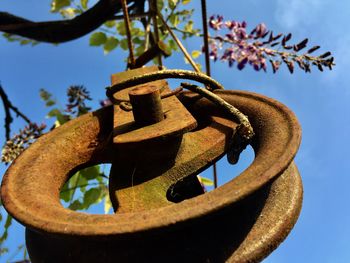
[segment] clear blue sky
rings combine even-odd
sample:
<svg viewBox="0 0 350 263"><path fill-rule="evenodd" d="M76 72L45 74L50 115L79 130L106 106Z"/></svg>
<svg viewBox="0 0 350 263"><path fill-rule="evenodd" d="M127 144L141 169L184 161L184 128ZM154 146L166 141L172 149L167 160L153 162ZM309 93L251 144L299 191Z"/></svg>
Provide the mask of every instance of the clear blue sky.
<svg viewBox="0 0 350 263"><path fill-rule="evenodd" d="M213 64L212 75L228 89L239 89L257 92L279 100L295 112L303 128L303 139L296 161L304 183L304 199L302 212L296 226L283 244L263 262L350 262L350 229L349 188L350 180L349 173L350 95L349 83L350 39L350 31L348 26L350 14L350 2L346 0L333 1L329 0L276 0L266 1L254 0L238 1L226 0L214 1L208 0L208 14L221 14L228 18L236 20L246 20L251 28L262 21L275 32L292 32L295 41L310 37L310 45L320 44L325 51L331 50L336 59L337 66L331 71L320 73L315 69L311 75L298 70L292 75L284 68L277 74L258 72L248 69L241 72L218 62ZM39 88L45 88L53 93L63 105L67 86L74 84L84 84L91 92L97 108L99 99L104 98L104 87L109 84L109 76L113 73L124 70L124 65L119 59L121 55L118 50L105 57L101 48L92 48L88 46L88 37L57 46L42 44L35 47L21 47L17 44L7 43L4 39L0 39L0 80L14 104L18 106L33 119L39 122L44 121L47 110L39 99ZM7 11L36 20L53 19L48 13L50 1L20 0L1 0L0 11ZM23 231L20 226L14 226L8 243L13 249L24 240ZM165 61L168 68L188 68L180 55ZM200 49L200 39L184 43L189 50ZM1 107L0 114L0 127L3 127L4 113ZM228 173L227 167L220 167L219 173L223 175ZM4 130L0 128L0 141L3 145ZM193 0L199 12L199 0ZM20 127L22 123L16 123L14 130ZM2 165L1 175L6 168ZM197 22L200 14L196 13ZM7 256L0 262L5 262ZM229 179L224 177L222 181Z"/></svg>

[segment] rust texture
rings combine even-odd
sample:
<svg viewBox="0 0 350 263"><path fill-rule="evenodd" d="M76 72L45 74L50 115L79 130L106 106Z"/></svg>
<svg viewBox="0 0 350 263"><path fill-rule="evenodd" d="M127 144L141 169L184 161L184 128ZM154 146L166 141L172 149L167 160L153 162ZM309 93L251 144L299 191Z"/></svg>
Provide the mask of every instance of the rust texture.
<svg viewBox="0 0 350 263"><path fill-rule="evenodd" d="M185 133L197 127L197 121L175 96L168 97L160 100L160 94L169 94L170 90L166 81L155 81L140 85L116 92L113 97L120 100L128 91L133 110L133 115L123 110L118 103L114 106L114 131L113 135L114 149L112 167L109 178L109 185L110 197L115 211L119 213L146 210L170 204L166 194L170 186L182 178L196 173L223 152L223 148L218 152L211 150L220 143L208 143L208 140L200 140L196 138L215 137L220 136L220 132L213 134L207 134L189 139L182 137ZM158 71L158 67L151 67L141 70L137 69L113 75L112 84L117 84L145 71L152 72ZM200 150L201 156L190 152ZM221 139L225 141L225 133L222 131ZM227 129L231 134L233 129ZM166 117L161 120L160 115ZM175 162L179 165L174 166Z"/></svg>
<svg viewBox="0 0 350 263"><path fill-rule="evenodd" d="M139 188L161 189L155 203L149 205L150 197L136 196L137 206L126 208L123 212L112 215L93 215L69 210L62 207L59 198L60 189L76 170L96 163L112 162L122 145L112 147L113 121L113 108L109 107L77 118L43 136L15 160L4 176L1 188L1 197L5 208L12 216L26 227L26 237L28 249L33 262L236 262L257 262L267 256L288 235L299 215L302 199L302 188L300 178L293 161L301 140L301 129L293 113L281 103L254 93L233 91L217 91L216 94L239 109L248 116L256 134L251 144L255 152L255 159L248 168L229 182L211 192L174 204L164 197L166 188L153 187L154 184L163 185L197 173L225 154L232 134L237 124L230 120L208 100L190 92L183 92L177 97L198 121L198 127L179 136L172 146L173 161L163 164L164 172L151 175L146 170L134 182L134 190L148 192ZM136 159L141 161L145 154L135 151ZM155 142L154 149L169 152ZM115 191L126 191L131 185L125 185ZM144 146L149 147L152 140L145 139ZM130 149L133 142L128 142ZM114 169L118 170L118 162Z"/></svg>
<svg viewBox="0 0 350 263"><path fill-rule="evenodd" d="M145 85L132 89L129 93L130 102L132 106L133 115L136 123L141 126L145 126L153 124L161 121L164 119L164 115L162 105L160 93L160 89L158 87L150 85Z"/></svg>
<svg viewBox="0 0 350 263"><path fill-rule="evenodd" d="M129 98L129 92L135 88L144 87L146 86L142 84L115 92L113 98L117 104L114 107L114 118L113 141L116 147L122 147L124 152L128 148L134 148L130 150L134 153L137 152L138 145L140 142L165 140L170 137L175 137L193 129L197 126L197 122L176 97L172 96L162 99L162 107L165 118L161 123L146 126L141 128L135 124L132 112L129 112L120 107L120 102L127 101ZM158 67L154 66L152 67L144 68L122 72L112 75L112 83L114 84L122 82L135 76L135 71L139 74L143 74L157 71ZM147 87L152 86L158 88L161 95L170 93L170 88L165 80L159 80L148 83Z"/></svg>

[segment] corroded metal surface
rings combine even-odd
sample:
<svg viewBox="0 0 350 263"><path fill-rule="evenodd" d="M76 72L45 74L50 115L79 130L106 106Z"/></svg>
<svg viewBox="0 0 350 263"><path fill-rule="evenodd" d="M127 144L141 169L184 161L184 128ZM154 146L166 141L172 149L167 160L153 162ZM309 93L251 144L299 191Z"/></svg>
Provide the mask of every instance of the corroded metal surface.
<svg viewBox="0 0 350 263"><path fill-rule="evenodd" d="M178 136L186 132L191 130L197 126L197 122L176 97L174 96L169 97L162 100L162 105L165 118L161 123L146 126L140 128L135 124L133 115L131 111L125 111L120 107L119 102L124 100L129 100L128 92L145 84L142 84L116 92L113 97L116 102L114 109L114 118L113 141L116 147L123 147L123 151L137 151L140 142L152 141L153 142L159 140L163 141L171 137ZM143 74L157 71L159 67L153 66L150 67L126 71L112 75L112 84L116 84L125 80L129 79L137 74ZM165 80L158 80L148 83L147 85L159 88L161 94L169 92L170 88Z"/></svg>
<svg viewBox="0 0 350 263"><path fill-rule="evenodd" d="M113 163L110 175L109 187L111 200L114 208L118 212L126 212L147 210L172 204L168 199L166 194L170 186L185 177L195 175L210 165L224 154L228 146L228 138L231 138L236 125L234 122L218 116L212 116L201 121L206 123L206 126L195 131L186 133L182 136L171 140L154 142L156 141L138 143L135 148L127 147L122 147L116 148L113 157Z"/></svg>
<svg viewBox="0 0 350 263"><path fill-rule="evenodd" d="M226 260L234 262L254 261L262 259L283 240L295 223L300 210L302 193L300 179L292 162L300 142L301 132L296 118L286 107L275 101L253 93L230 91L218 91L219 95L248 115L256 134L252 145L256 155L252 164L238 176L226 184L211 192L176 204L168 204L154 209L109 215L92 215L70 211L62 207L59 200L59 190L76 169L95 163L111 162L110 136L112 131L112 107L85 115L62 126L43 136L19 157L9 169L4 177L1 193L4 206L15 218L27 227L28 246L34 260L44 259L50 251L52 256L49 261L55 261L60 255L71 261L83 259L90 262L98 262L118 259L122 260L144 262L185 260L191 258L205 259L201 255L214 262ZM179 98L197 118L205 113L207 120L213 120L212 115L220 115L211 103L190 93L183 93ZM199 248L208 240L217 241L213 254L207 247ZM205 130L208 124L204 122L204 126L187 133L183 137ZM220 145L223 152L228 142L222 141ZM276 179L269 190L270 182ZM213 142L213 138L203 138ZM218 158L223 154L216 152Z"/></svg>
<svg viewBox="0 0 350 263"><path fill-rule="evenodd" d="M123 237L115 236L107 239L99 238L88 239L77 236L68 235L64 237L54 238L27 228L26 232L27 246L33 262L146 262L233 262L237 263L248 262L257 262L261 260L280 244L289 232L296 220L301 209L302 189L301 180L294 164L271 185L267 185L247 198L215 214L202 216L178 227L174 226L170 229L167 229Z"/></svg>

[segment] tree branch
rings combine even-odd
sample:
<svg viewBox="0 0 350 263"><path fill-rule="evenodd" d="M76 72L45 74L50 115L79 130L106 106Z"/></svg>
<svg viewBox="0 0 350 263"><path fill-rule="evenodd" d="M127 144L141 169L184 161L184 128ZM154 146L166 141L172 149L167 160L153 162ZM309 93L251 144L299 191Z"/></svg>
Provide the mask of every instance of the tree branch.
<svg viewBox="0 0 350 263"><path fill-rule="evenodd" d="M0 12L0 31L32 39L37 41L53 43L60 43L65 42L79 38L87 34L101 26L106 21L113 19L115 14L121 11L121 7L120 0L101 0L88 10L73 19L67 20L50 21L40 22L34 22L18 16L5 12ZM132 10L138 10L140 5L144 4L145 0L127 0L128 3L135 3L129 8Z"/></svg>
<svg viewBox="0 0 350 263"><path fill-rule="evenodd" d="M5 129L5 133L6 141L10 140L11 124L13 121L12 115L10 110L14 111L17 115L27 122L28 124L31 123L30 119L25 115L16 107L10 102L7 95L1 85L0 86L0 96L3 102L4 109L5 113L5 123L4 125Z"/></svg>

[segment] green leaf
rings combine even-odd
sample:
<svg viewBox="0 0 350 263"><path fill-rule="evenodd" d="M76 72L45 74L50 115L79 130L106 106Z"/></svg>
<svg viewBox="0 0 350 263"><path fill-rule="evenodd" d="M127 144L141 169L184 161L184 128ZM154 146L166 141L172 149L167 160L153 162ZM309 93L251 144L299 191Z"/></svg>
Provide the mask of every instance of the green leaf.
<svg viewBox="0 0 350 263"><path fill-rule="evenodd" d="M84 10L86 10L88 7L88 0L81 0L80 3L81 1L81 5Z"/></svg>
<svg viewBox="0 0 350 263"><path fill-rule="evenodd" d="M182 4L185 5L190 3L192 1L190 0L182 0Z"/></svg>
<svg viewBox="0 0 350 263"><path fill-rule="evenodd" d="M116 26L116 21L115 20L112 20L105 22L104 25L105 26L109 28L111 28L115 26Z"/></svg>
<svg viewBox="0 0 350 263"><path fill-rule="evenodd" d="M132 34L133 38L138 37L143 37L145 35L144 31L139 28L132 28L131 32L131 36Z"/></svg>
<svg viewBox="0 0 350 263"><path fill-rule="evenodd" d="M114 37L108 37L108 38L105 43L104 46L104 54L107 54L113 50L118 46L119 42L119 40Z"/></svg>
<svg viewBox="0 0 350 263"><path fill-rule="evenodd" d="M93 204L98 202L99 199L101 195L101 188L99 187L97 188L92 188L87 191L86 192L84 196L83 207L86 209Z"/></svg>
<svg viewBox="0 0 350 263"><path fill-rule="evenodd" d="M44 89L40 89L40 96L42 100L46 102L45 105L45 106L49 107L55 105L56 103L56 101L52 99L52 94L51 94L45 90Z"/></svg>
<svg viewBox="0 0 350 263"><path fill-rule="evenodd" d="M108 214L111 208L112 208L112 204L110 199L109 194L106 194L106 196L104 200L104 213L107 214Z"/></svg>
<svg viewBox="0 0 350 263"><path fill-rule="evenodd" d="M116 27L117 31L121 36L125 36L126 34L126 29L125 24L122 20L122 22L117 23Z"/></svg>
<svg viewBox="0 0 350 263"><path fill-rule="evenodd" d="M43 89L40 89L40 93L39 93L42 100L46 101L50 99L52 96L52 94L47 91Z"/></svg>
<svg viewBox="0 0 350 263"><path fill-rule="evenodd" d="M100 168L97 164L96 166L89 167L82 170L80 170L80 172L81 176L85 178L87 180L92 180L97 178L100 174Z"/></svg>
<svg viewBox="0 0 350 263"><path fill-rule="evenodd" d="M180 22L179 16L175 14L172 14L169 18L169 20L173 25L174 26L176 27Z"/></svg>
<svg viewBox="0 0 350 263"><path fill-rule="evenodd" d="M78 210L83 209L83 207L82 209L83 205L79 200L75 200L72 204L70 204L68 208L75 211Z"/></svg>
<svg viewBox="0 0 350 263"><path fill-rule="evenodd" d="M122 39L120 42L120 47L124 50L128 50L128 43L127 39Z"/></svg>
<svg viewBox="0 0 350 263"><path fill-rule="evenodd" d="M213 186L214 184L212 180L208 178L200 176L196 176L199 178L200 182L206 186Z"/></svg>
<svg viewBox="0 0 350 263"><path fill-rule="evenodd" d="M170 9L173 9L171 10L175 9L178 2L178 0L168 0L169 5Z"/></svg>
<svg viewBox="0 0 350 263"><path fill-rule="evenodd" d="M55 13L59 11L64 7L70 6L71 2L70 0L53 0L51 3L51 12Z"/></svg>
<svg viewBox="0 0 350 263"><path fill-rule="evenodd" d="M90 37L90 43L89 41L90 46L99 46L105 44L107 40L107 37L105 33L101 32L97 32L93 33Z"/></svg>
<svg viewBox="0 0 350 263"><path fill-rule="evenodd" d="M8 234L8 230L12 223L12 217L8 214L6 219L4 227L4 231L0 237L0 243L1 243L7 239Z"/></svg>
<svg viewBox="0 0 350 263"><path fill-rule="evenodd" d="M88 180L84 177L82 175L80 170L79 172L75 173L69 180L69 181L65 183L65 184L61 190L60 194L60 198L66 202L68 202L72 200L74 192L75 193L79 188L80 190L80 191L84 193L87 185L88 184Z"/></svg>
<svg viewBox="0 0 350 263"><path fill-rule="evenodd" d="M160 11L162 11L164 7L164 1L161 0L160 2L159 0L155 2L157 2L157 9Z"/></svg>
<svg viewBox="0 0 350 263"><path fill-rule="evenodd" d="M55 108L56 109L53 109L48 113L46 117L48 118L55 117L56 117L56 118L58 122L59 126L67 122L68 120L69 122L69 117L66 115L62 114L62 113L59 109Z"/></svg>
<svg viewBox="0 0 350 263"><path fill-rule="evenodd" d="M73 192L73 190L69 190L69 185L70 184L66 183L61 190L60 195L60 199L64 200L65 202L69 202L71 200Z"/></svg>
<svg viewBox="0 0 350 263"><path fill-rule="evenodd" d="M34 40L28 39L27 38L14 35L7 33L3 33L2 35L8 40L6 41L13 42L19 42L21 46L22 45L31 44L33 46L37 45L39 42Z"/></svg>
<svg viewBox="0 0 350 263"><path fill-rule="evenodd" d="M74 189L77 185L77 184L79 177L79 172L78 172L72 176L65 184L61 190L60 194L60 198L64 200L66 202L70 202L73 197L73 195L75 191L75 189Z"/></svg>
<svg viewBox="0 0 350 263"><path fill-rule="evenodd" d="M46 116L48 118L55 117L60 114L62 113L56 108L54 109L53 109L50 111L49 112Z"/></svg>
<svg viewBox="0 0 350 263"><path fill-rule="evenodd" d="M171 39L168 41L168 45L170 48L171 49L175 51L179 50L178 49L178 47L176 43L173 39Z"/></svg>
<svg viewBox="0 0 350 263"><path fill-rule="evenodd" d="M68 8L62 9L59 11L61 15L65 18L69 19L75 17L79 12L80 11L74 8L70 7Z"/></svg>
<svg viewBox="0 0 350 263"><path fill-rule="evenodd" d="M32 40L27 39L24 39L20 40L20 45L26 45L32 42L30 41Z"/></svg>
<svg viewBox="0 0 350 263"><path fill-rule="evenodd" d="M191 20L189 21L187 21L189 22L185 25L184 30L190 33L192 33L193 29L193 21Z"/></svg>
<svg viewBox="0 0 350 263"><path fill-rule="evenodd" d="M191 54L194 59L198 58L201 54L202 52L198 50L194 50L194 52L193 50Z"/></svg>
<svg viewBox="0 0 350 263"><path fill-rule="evenodd" d="M57 103L53 100L48 100L45 105L47 107L49 107L54 105Z"/></svg>

